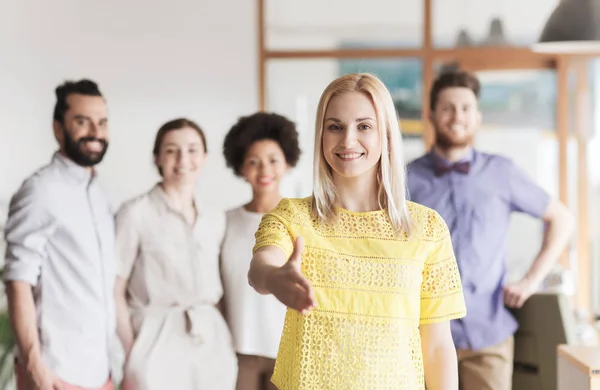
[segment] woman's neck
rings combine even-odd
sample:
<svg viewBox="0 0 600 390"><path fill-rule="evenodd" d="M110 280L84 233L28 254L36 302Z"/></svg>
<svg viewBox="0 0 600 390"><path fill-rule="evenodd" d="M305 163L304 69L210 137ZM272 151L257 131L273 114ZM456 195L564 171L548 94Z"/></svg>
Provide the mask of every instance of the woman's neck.
<svg viewBox="0 0 600 390"><path fill-rule="evenodd" d="M168 183L162 182L161 187L166 195L168 201L171 206L176 210L182 212L195 208L194 201L194 190L193 186L189 186L173 185Z"/></svg>
<svg viewBox="0 0 600 390"><path fill-rule="evenodd" d="M281 200L282 198L278 190L270 193L253 193L253 199L247 204L244 207L247 211L264 214L273 210Z"/></svg>
<svg viewBox="0 0 600 390"><path fill-rule="evenodd" d="M336 206L340 207L347 210L355 212L365 212L378 210L382 207L379 202L378 191L377 172L375 167L372 172L364 174L358 177L350 178L340 177L334 174L333 180L338 192L338 196L336 200Z"/></svg>

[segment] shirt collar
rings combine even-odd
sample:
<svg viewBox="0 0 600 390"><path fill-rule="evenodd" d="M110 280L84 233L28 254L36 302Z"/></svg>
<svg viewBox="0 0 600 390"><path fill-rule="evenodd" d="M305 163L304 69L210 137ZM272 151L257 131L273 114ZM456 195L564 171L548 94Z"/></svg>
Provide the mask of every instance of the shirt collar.
<svg viewBox="0 0 600 390"><path fill-rule="evenodd" d="M433 146L427 154L428 159L434 167L436 164L451 165L454 163L464 162L468 162L472 163L475 157L476 153L474 149L470 148L466 155L457 161L453 162L450 161L436 153Z"/></svg>
<svg viewBox="0 0 600 390"><path fill-rule="evenodd" d="M59 166L62 171L66 173L69 177L73 178L76 182L81 183L89 184L97 178L97 174L96 170L92 169L91 171L87 168L79 165L59 151L54 153L52 162Z"/></svg>
<svg viewBox="0 0 600 390"><path fill-rule="evenodd" d="M166 194L158 182L152 189L150 193L151 198L165 211L169 211L180 215L180 212L174 209L169 202ZM193 200L196 208L197 218L201 217L203 208L198 196L194 193Z"/></svg>

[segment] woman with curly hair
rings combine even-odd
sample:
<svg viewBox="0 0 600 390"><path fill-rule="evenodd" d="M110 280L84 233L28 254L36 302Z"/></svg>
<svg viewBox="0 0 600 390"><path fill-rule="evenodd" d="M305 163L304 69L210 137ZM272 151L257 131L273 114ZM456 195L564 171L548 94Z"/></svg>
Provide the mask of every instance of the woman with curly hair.
<svg viewBox="0 0 600 390"><path fill-rule="evenodd" d="M276 389L270 381L272 375L285 316L286 308L273 296L266 296L256 293L248 284L247 277L254 240L254 235L264 214L274 209L282 198L279 187L281 179L297 162L301 153L298 144L298 134L294 124L286 118L276 114L259 112L247 117L243 117L231 128L224 141L223 153L228 167L232 169L235 175L243 178L252 188L252 198L248 203L227 212L226 231L221 254L221 269L224 288L224 299L226 318L231 330L238 359L239 372L237 386L237 390L265 390Z"/></svg>

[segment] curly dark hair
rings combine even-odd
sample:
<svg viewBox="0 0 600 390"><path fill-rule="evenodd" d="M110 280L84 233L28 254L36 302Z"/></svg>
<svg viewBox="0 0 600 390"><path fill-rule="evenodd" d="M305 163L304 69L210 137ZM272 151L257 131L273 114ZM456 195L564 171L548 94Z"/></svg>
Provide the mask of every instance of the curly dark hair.
<svg viewBox="0 0 600 390"><path fill-rule="evenodd" d="M258 112L252 115L241 117L238 121L229 131L224 140L223 151L227 166L233 169L235 175L241 176L241 169L247 152L253 143L263 140L272 140L278 143L282 150L287 163L290 167L294 167L298 162L301 152L299 146L298 135L295 124L283 116L273 113Z"/></svg>

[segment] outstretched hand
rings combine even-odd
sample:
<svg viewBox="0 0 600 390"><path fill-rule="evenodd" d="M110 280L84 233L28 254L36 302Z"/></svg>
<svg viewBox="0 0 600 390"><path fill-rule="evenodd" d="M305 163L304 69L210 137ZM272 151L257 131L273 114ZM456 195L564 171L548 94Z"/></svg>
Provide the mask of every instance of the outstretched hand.
<svg viewBox="0 0 600 390"><path fill-rule="evenodd" d="M304 314L309 310L316 306L316 301L313 288L308 280L301 272L302 254L304 247L303 237L298 237L294 244L294 249L286 264L279 268L272 271L267 279L267 289L280 301L288 307L296 310Z"/></svg>

